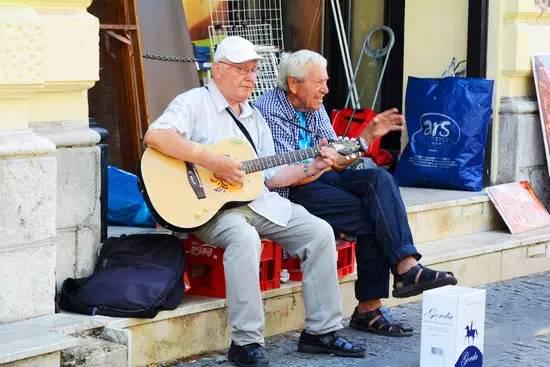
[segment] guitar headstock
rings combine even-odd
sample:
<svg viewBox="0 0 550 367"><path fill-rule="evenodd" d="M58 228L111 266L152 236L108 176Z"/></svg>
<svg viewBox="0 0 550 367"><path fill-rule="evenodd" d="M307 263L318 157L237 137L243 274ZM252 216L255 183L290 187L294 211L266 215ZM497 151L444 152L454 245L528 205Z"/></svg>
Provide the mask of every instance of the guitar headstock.
<svg viewBox="0 0 550 367"><path fill-rule="evenodd" d="M368 150L368 146L365 140L361 137L357 138L342 137L338 137L335 141L330 142L329 145L334 148L336 152L344 156L348 159L354 159L358 157L357 152L365 152Z"/></svg>

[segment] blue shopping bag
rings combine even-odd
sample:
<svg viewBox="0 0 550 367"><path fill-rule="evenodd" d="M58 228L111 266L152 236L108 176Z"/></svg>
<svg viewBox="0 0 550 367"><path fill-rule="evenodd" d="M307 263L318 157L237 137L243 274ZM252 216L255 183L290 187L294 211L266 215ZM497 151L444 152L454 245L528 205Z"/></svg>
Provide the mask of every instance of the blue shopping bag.
<svg viewBox="0 0 550 367"><path fill-rule="evenodd" d="M409 77L406 94L406 122L409 135L409 141L396 168L395 177L400 186L424 187L473 191L480 191L483 187L484 155L489 122L492 110L493 81L484 79L455 77L439 78L423 78Z"/></svg>
<svg viewBox="0 0 550 367"><path fill-rule="evenodd" d="M155 227L155 222L150 212L138 187L137 178L134 174L127 172L112 166L108 166L108 221L109 225L122 226L151 227Z"/></svg>

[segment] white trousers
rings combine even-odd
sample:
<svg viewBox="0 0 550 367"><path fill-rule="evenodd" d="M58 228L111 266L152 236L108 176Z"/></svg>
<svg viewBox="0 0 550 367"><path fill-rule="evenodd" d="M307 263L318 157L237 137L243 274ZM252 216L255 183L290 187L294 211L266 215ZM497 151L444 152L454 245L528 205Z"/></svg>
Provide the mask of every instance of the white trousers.
<svg viewBox="0 0 550 367"><path fill-rule="evenodd" d="M289 254L298 256L301 260L302 282L306 314L305 329L309 334L322 334L337 330L342 328L342 307L336 267L337 256L333 230L328 223L312 215L299 205L291 204L292 214L287 227L279 226L259 215L246 206L224 210L194 233L207 244L224 248L224 265L228 310L231 328L231 338L238 346L253 343L264 344L263 332L265 320L261 292L259 286L259 268L261 245L260 238L266 238L280 243Z"/></svg>

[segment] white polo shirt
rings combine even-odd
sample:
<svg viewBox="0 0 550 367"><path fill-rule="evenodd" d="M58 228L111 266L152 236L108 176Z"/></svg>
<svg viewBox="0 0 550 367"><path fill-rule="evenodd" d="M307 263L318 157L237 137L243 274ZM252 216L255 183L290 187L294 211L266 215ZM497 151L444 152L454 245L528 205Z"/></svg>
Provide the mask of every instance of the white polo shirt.
<svg viewBox="0 0 550 367"><path fill-rule="evenodd" d="M150 125L148 129L173 129L188 140L201 144L214 144L222 140L233 137L240 137L246 141L247 139L226 110L229 104L216 86L212 80L207 87L195 88L179 95L171 102L163 113L154 123ZM275 155L273 138L266 122L258 110L254 109L247 103L241 103L241 115L237 117L248 131L258 151L260 157ZM290 202L276 193L269 191L264 185L264 190L261 196L248 204L253 211L280 226L287 226L291 213ZM275 174L278 168L273 168L264 172L266 181Z"/></svg>

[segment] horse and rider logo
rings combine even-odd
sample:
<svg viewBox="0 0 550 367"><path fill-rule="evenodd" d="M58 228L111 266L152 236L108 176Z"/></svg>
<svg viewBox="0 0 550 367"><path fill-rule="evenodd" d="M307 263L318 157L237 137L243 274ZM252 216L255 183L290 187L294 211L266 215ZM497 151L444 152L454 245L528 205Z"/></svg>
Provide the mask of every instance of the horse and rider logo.
<svg viewBox="0 0 550 367"><path fill-rule="evenodd" d="M466 348L461 354L455 364L455 367L483 367L483 354L480 349L473 345L475 339L479 337L477 329L475 329L472 321L470 325L466 325L465 329L466 333L464 340L465 343L468 342L468 346Z"/></svg>
<svg viewBox="0 0 550 367"><path fill-rule="evenodd" d="M477 329L474 329L473 326L473 320L470 325L466 325L465 329L466 331L465 342L465 344L467 340L469 344L474 344L475 338L478 337L478 333ZM473 342L469 343L470 339L470 337L472 341Z"/></svg>

